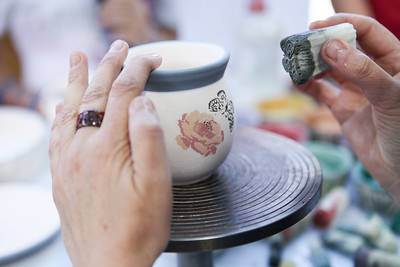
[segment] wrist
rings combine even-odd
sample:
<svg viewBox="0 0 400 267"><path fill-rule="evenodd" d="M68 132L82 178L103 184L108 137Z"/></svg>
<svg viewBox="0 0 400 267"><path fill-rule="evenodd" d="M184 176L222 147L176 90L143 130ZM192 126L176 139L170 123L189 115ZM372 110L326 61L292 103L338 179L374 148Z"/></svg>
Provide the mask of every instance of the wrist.
<svg viewBox="0 0 400 267"><path fill-rule="evenodd" d="M80 266L85 267L149 267L153 266L147 262L142 261L142 259L126 258L127 259L113 258L108 258L106 259L97 259L94 261L89 262L89 263L84 265L80 265Z"/></svg>
<svg viewBox="0 0 400 267"><path fill-rule="evenodd" d="M85 263L77 264L76 267L151 267L157 257L153 257L149 254L143 252L137 253L139 252L120 252L122 251L115 252L115 250L110 250L102 252L97 252L91 256L94 256Z"/></svg>

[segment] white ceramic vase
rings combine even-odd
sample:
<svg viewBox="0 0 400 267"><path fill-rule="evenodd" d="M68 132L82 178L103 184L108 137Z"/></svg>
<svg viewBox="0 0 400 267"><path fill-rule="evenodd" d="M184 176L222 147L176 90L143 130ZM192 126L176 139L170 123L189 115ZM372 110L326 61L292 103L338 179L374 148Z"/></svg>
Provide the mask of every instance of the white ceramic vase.
<svg viewBox="0 0 400 267"><path fill-rule="evenodd" d="M222 48L212 44L177 41L167 41L138 46L130 50L128 58L142 54L159 54L163 57L162 65L150 75L144 94L153 101L158 112L165 137L168 155L172 172L174 184L187 184L197 182L209 177L225 159L231 148L233 134L235 127L234 109L230 94L223 77L230 55Z"/></svg>

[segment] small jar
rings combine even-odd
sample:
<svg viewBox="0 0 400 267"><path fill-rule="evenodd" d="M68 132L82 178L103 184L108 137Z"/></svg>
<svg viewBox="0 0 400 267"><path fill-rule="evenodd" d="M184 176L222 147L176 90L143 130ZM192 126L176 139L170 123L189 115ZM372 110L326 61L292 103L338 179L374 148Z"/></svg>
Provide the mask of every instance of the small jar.
<svg viewBox="0 0 400 267"><path fill-rule="evenodd" d="M229 54L225 49L213 44L179 41L165 41L138 46L130 49L128 57L143 54L159 54L162 58L162 63L160 67L152 72L147 82L144 94L152 100L159 115L166 142L167 151L173 177L174 184L187 184L197 182L209 177L226 158L230 150L235 126L234 109L232 100L224 78L225 70L229 60Z"/></svg>

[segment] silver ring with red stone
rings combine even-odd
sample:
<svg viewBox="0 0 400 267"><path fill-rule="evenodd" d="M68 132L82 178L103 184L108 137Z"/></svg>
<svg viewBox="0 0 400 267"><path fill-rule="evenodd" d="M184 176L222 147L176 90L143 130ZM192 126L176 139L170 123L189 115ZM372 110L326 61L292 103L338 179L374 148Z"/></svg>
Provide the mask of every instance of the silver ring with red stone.
<svg viewBox="0 0 400 267"><path fill-rule="evenodd" d="M97 127L97 128L101 127L102 122L104 117L104 112L100 112L91 110L82 112L78 115L77 124L77 129L79 129L85 127Z"/></svg>

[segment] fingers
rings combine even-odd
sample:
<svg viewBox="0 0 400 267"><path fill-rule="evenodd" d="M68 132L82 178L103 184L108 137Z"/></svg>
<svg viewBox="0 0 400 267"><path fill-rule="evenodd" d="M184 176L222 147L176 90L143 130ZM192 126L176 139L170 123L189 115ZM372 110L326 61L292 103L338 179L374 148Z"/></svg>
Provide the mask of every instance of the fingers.
<svg viewBox="0 0 400 267"><path fill-rule="evenodd" d="M336 72L362 89L365 95L372 104L385 107L396 104L392 102L397 102L399 86L398 82L367 56L360 51L352 47L343 41L339 40L330 40L326 42L321 51L322 57L332 68Z"/></svg>
<svg viewBox="0 0 400 267"><path fill-rule="evenodd" d="M123 70L113 84L111 89L103 122L104 129L112 131L114 135L119 133L125 135L128 129L128 107L133 98L140 95L144 89L146 83L150 73L154 69L160 66L161 62L161 57L157 55L147 55L145 56L139 56L128 59L126 64Z"/></svg>
<svg viewBox="0 0 400 267"><path fill-rule="evenodd" d="M331 17L326 20L313 22L310 26L311 29L326 27L347 22L353 24L357 32L357 40L365 52L372 57L387 71L392 75L400 72L400 42L389 30L372 18L364 16L352 14L338 14Z"/></svg>
<svg viewBox="0 0 400 267"><path fill-rule="evenodd" d="M162 129L161 130L159 119L152 103L146 96L139 96L132 101L129 108L129 136L131 145L134 168L135 173L134 182L139 192L144 194L155 193L165 194L165 190L170 190L171 184L171 178Z"/></svg>
<svg viewBox="0 0 400 267"><path fill-rule="evenodd" d="M71 55L70 62L69 80L64 101L62 104L57 105L56 112L56 116L52 128L52 132L50 146L50 151L49 151L52 162L57 161L59 152L65 145L71 141L76 131L76 123L80 102L88 83L88 65L86 56L83 53L77 52Z"/></svg>
<svg viewBox="0 0 400 267"><path fill-rule="evenodd" d="M353 85L348 84L344 86L340 89L330 82L322 80L313 80L298 88L302 91L310 95L316 99L316 100L325 104L329 107L333 114L340 124L342 124L346 121L353 115L355 111L359 110L363 106L365 106L365 98L360 90Z"/></svg>
<svg viewBox="0 0 400 267"><path fill-rule="evenodd" d="M331 108L335 101L339 93L337 88L336 88L328 82L323 80L311 80L305 84L298 87L299 89L300 90L310 95L316 99L317 101L325 104L329 107Z"/></svg>
<svg viewBox="0 0 400 267"><path fill-rule="evenodd" d="M65 106L72 106L77 109L78 109L81 102L82 97L88 85L88 64L86 56L82 53L78 52L72 54L70 58L70 62L69 81L64 102Z"/></svg>
<svg viewBox="0 0 400 267"><path fill-rule="evenodd" d="M78 113L80 103L83 95L88 85L88 65L86 56L83 53L77 52L71 55L70 60L69 82L67 87L65 99L63 104L58 106L56 111L56 115L53 126L53 134L58 136L66 141L74 136L76 129L76 121Z"/></svg>
<svg viewBox="0 0 400 267"><path fill-rule="evenodd" d="M83 96L80 108L80 112L90 110L101 111L101 112L105 110L109 92L112 84L120 72L124 61L125 61L128 51L128 45L123 41L117 40L111 45L110 49L104 57L98 68L95 73L93 78L88 88Z"/></svg>

